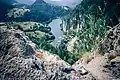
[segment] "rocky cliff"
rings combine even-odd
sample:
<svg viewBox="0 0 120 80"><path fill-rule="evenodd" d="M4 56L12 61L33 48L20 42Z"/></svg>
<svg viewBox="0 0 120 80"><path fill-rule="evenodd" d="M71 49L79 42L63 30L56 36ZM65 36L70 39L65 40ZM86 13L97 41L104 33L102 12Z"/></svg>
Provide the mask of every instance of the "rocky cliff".
<svg viewBox="0 0 120 80"><path fill-rule="evenodd" d="M98 52L94 52L86 58L86 57L81 58L80 60L76 62L73 66L74 67L75 67L78 71L81 66L82 66L87 70L94 76L96 80L119 80L120 78L120 37L119 39L120 35L120 24L119 24L115 26L109 30L107 32L106 36L104 40L101 40L99 47L99 48Z"/></svg>
<svg viewBox="0 0 120 80"><path fill-rule="evenodd" d="M73 67L76 67L76 69L79 69L79 67L84 66L85 69L86 67L86 71L87 70L98 80L119 80L120 78L120 24L119 24L115 26L114 27L107 31L106 36L104 40L101 40L99 47L99 48L98 52L94 52L87 58L82 57L84 58L82 58L73 65ZM85 64L84 65L82 64L81 63L81 62Z"/></svg>
<svg viewBox="0 0 120 80"><path fill-rule="evenodd" d="M60 59L57 55L51 54L48 52L41 50L39 50L35 44L31 42L27 36L25 36L25 35L22 31L18 30L11 29L7 29L7 26L1 26L0 29L0 65L0 80L91 80L95 78L89 73L85 70L81 72L82 71L77 71L71 66L64 61Z"/></svg>
<svg viewBox="0 0 120 80"><path fill-rule="evenodd" d="M28 37L21 31L20 30L8 29L7 26L1 26L0 29L0 80L107 80L120 79L119 74L120 76L120 58L118 55L115 57L109 60L108 57L99 55L95 56L87 63L83 63L83 60L85 60L85 59L81 59L74 64L72 66L67 63L61 59L56 55L40 49L38 49L36 45L30 41ZM117 26L111 31L113 32L120 31L118 30L119 26ZM118 40L115 40L115 42L118 42ZM117 47L120 45L118 44L119 45L115 47ZM102 44L101 44L101 45L105 46Z"/></svg>

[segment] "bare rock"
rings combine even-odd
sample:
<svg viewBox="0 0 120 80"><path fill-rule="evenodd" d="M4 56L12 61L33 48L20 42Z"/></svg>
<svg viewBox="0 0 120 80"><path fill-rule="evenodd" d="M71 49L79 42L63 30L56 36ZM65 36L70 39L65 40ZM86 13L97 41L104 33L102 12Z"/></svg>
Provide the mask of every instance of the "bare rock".
<svg viewBox="0 0 120 80"><path fill-rule="evenodd" d="M83 66L80 68L80 73L81 75L85 75L89 73L88 72Z"/></svg>
<svg viewBox="0 0 120 80"><path fill-rule="evenodd" d="M81 75L79 71L77 71L70 65L58 57L57 55L49 53L49 52L38 49L36 45L30 41L28 37L21 31L12 29L7 29L7 27L2 27L1 25L0 30L0 80L92 80L95 78L91 75ZM86 73L83 69L82 72L83 74L87 74Z"/></svg>
<svg viewBox="0 0 120 80"><path fill-rule="evenodd" d="M105 40L102 41L100 45L100 49L99 52L103 55L106 53L110 53L110 54L109 58L110 56L111 58L113 53L114 55L112 56L116 57L116 56L120 56L120 24L117 25L113 27L113 28L109 30L105 39Z"/></svg>

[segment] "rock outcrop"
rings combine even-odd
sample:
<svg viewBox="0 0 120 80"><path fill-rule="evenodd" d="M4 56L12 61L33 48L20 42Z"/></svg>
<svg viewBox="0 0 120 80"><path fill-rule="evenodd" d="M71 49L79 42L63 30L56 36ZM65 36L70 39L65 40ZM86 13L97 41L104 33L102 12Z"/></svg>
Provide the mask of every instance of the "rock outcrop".
<svg viewBox="0 0 120 80"><path fill-rule="evenodd" d="M97 57L95 57L88 62L89 63L83 64L82 63L81 59L75 63L72 67L77 70L78 70L82 69L80 68L83 67L93 75L96 80L120 80L120 24L119 24L109 30L107 34L107 35L104 40L102 40L100 45L99 52L96 52L96 54L98 53L100 54L95 56ZM86 59L89 60L89 58Z"/></svg>
<svg viewBox="0 0 120 80"><path fill-rule="evenodd" d="M95 79L85 68L81 68L81 70L76 70L70 65L64 61L60 59L57 55L53 54L51 54L48 52L38 49L36 45L29 40L29 39L22 31L18 30L11 29L7 29L7 26L1 26L0 29L0 80L95 80Z"/></svg>
<svg viewBox="0 0 120 80"><path fill-rule="evenodd" d="M105 39L105 40L101 42L100 48L100 52L101 54L106 56L110 58L111 59L116 58L114 57L120 56L120 24L117 25L109 30Z"/></svg>
<svg viewBox="0 0 120 80"><path fill-rule="evenodd" d="M5 26L2 25L0 28L0 80L119 80L120 78L120 65L119 46L119 28L120 26L118 25L109 31L108 30L109 33L107 37L101 44L101 53L105 55L97 55L88 62L89 63L83 64L81 60L77 61L76 63L71 66L56 55L40 49L33 43L29 40L29 39L23 32L19 30L9 29ZM117 53L115 54L111 53L115 51ZM115 35L110 35L112 33ZM108 39L112 41L107 41ZM113 46L111 44L112 42ZM105 46L108 45L107 47ZM112 47L114 48L109 48Z"/></svg>

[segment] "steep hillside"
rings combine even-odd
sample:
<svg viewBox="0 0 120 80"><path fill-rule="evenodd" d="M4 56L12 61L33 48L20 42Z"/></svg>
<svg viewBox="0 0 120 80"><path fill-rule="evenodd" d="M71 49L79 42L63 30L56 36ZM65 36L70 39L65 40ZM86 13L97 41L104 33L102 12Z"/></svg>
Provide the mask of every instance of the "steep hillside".
<svg viewBox="0 0 120 80"><path fill-rule="evenodd" d="M96 79L97 80L115 80L113 79L117 80L117 79L119 80L120 78L120 67L119 69L120 65L120 41L119 43L120 39L120 24L119 24L115 26L109 30L108 29L107 35L104 40L101 41L99 46L99 50L100 51L89 54L88 58L87 56L85 56L83 57L72 66L79 70L80 67L83 66L87 69L86 70L90 71L92 74Z"/></svg>
<svg viewBox="0 0 120 80"><path fill-rule="evenodd" d="M81 57L81 55L86 53L90 53L98 48L98 44L99 45L101 40L105 37L108 30L113 27L119 23L119 18L120 10L119 12L120 5L120 1L118 0L98 0L100 1L92 0L84 0L80 3L82 4L77 5L75 9L67 16L66 16L63 18L62 29L63 30L65 35L66 35L65 39L67 42L67 44L68 46L70 41L71 43L72 39L77 38L74 42L71 48L72 49L73 47L73 50L69 52L72 53L75 58L80 59L77 56ZM76 60L72 58L73 62L74 61Z"/></svg>
<svg viewBox="0 0 120 80"><path fill-rule="evenodd" d="M15 3L17 3L17 1L15 0L0 0L0 2L5 3L11 5Z"/></svg>
<svg viewBox="0 0 120 80"><path fill-rule="evenodd" d="M8 20L11 21L30 21L39 22L48 23L52 21L54 19L65 15L69 13L70 9L68 7L67 11L66 9L63 8L65 7L60 6L56 6L52 4L46 3L45 1L41 0L36 0L36 2L35 2L31 5L19 4L13 5L17 8L13 8L13 9L9 11L8 16Z"/></svg>
<svg viewBox="0 0 120 80"><path fill-rule="evenodd" d="M5 3L2 1L0 1L1 12L0 13L0 21L6 21L7 16L6 15L7 11L10 9L14 8L12 5Z"/></svg>

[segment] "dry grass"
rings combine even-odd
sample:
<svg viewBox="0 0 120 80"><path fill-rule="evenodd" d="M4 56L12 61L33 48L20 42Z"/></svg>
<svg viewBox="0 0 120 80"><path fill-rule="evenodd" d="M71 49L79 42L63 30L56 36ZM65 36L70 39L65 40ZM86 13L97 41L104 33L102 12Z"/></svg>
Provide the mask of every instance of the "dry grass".
<svg viewBox="0 0 120 80"><path fill-rule="evenodd" d="M82 63L87 64L93 59L97 56L97 52L95 51L91 52L93 53L86 52L88 53L84 53L81 57L81 59L80 59Z"/></svg>
<svg viewBox="0 0 120 80"><path fill-rule="evenodd" d="M35 56L40 59L45 59L45 56L43 52L36 52Z"/></svg>

